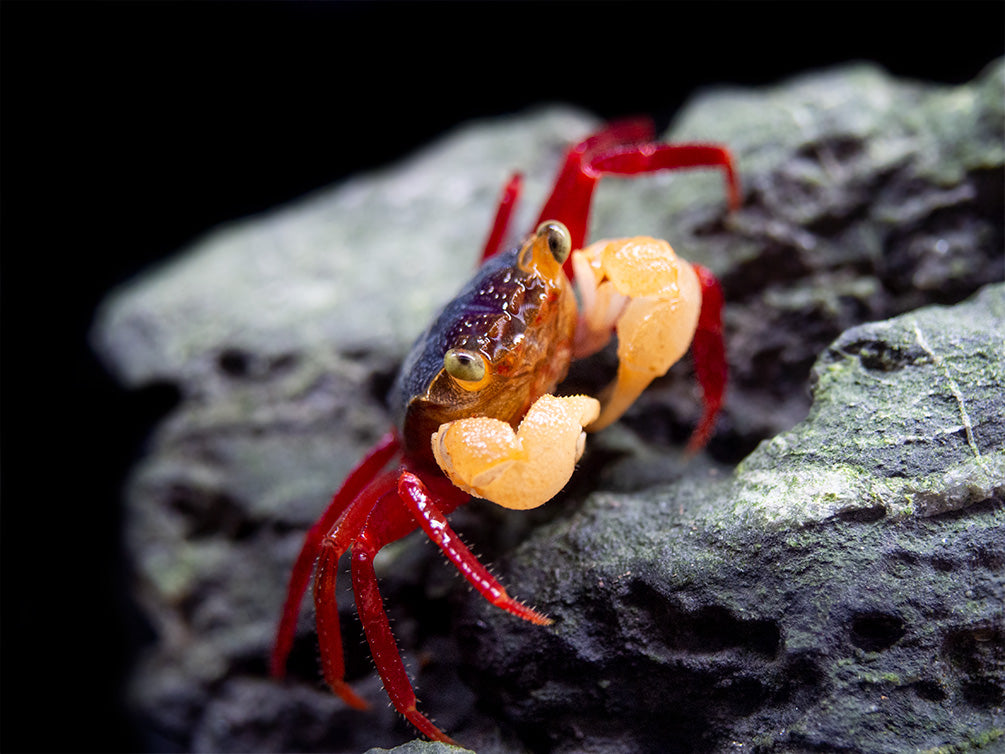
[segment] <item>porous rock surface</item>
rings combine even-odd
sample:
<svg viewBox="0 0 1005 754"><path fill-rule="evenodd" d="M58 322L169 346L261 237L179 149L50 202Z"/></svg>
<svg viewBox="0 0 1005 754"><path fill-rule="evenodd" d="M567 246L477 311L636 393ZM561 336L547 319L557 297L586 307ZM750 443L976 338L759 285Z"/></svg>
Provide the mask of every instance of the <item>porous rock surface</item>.
<svg viewBox="0 0 1005 754"><path fill-rule="evenodd" d="M732 380L726 409L707 453L686 464L678 451L701 406L685 363L658 382L620 424L593 438L576 478L558 501L530 514L503 512L477 501L454 514L454 523L519 594L557 618L550 629L526 625L485 606L418 536L388 548L378 563L383 593L424 710L461 742L478 751L912 751L986 744L1001 736L1005 665L1002 660L1002 290L1002 225L1004 65L997 61L966 87L897 81L867 64L814 74L762 90L723 90L700 95L681 113L666 138L724 141L734 151L745 190L742 209L726 214L719 175L683 173L601 184L593 218L593 237L643 233L668 238L680 254L718 273L728 300L725 325ZM552 107L511 119L466 125L401 165L355 179L259 218L223 227L165 265L110 296L94 327L93 345L126 386L172 383L181 402L157 429L127 488L128 541L137 576L136 596L157 638L138 663L130 698L154 749L358 752L401 743L414 735L384 703L346 593L341 591L349 680L375 706L366 714L347 709L320 685L309 610L305 610L286 682L267 678L266 659L289 569L303 534L346 472L388 425L382 400L399 358L434 311L468 277L508 171L524 170L528 189L515 226L528 229L565 146L597 125L587 114ZM599 363L572 376L587 384Z"/></svg>
<svg viewBox="0 0 1005 754"><path fill-rule="evenodd" d="M505 711L535 750L677 752L742 750L771 751L913 752L992 741L1005 734L1005 623L1005 416L1001 410L1005 376L1005 287L998 285L953 308L931 307L845 332L822 356L815 367L814 403L807 421L763 444L728 477L687 480L633 494L595 492L575 513L531 534L511 560L510 578L547 608L557 625L542 634L498 620L474 601L461 635L466 659L479 679L483 703Z"/></svg>

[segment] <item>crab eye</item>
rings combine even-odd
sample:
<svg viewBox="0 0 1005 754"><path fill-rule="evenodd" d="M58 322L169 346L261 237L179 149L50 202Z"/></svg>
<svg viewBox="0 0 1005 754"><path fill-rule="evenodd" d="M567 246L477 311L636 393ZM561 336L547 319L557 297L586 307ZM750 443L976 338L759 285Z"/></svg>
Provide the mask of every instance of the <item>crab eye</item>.
<svg viewBox="0 0 1005 754"><path fill-rule="evenodd" d="M447 350L444 356L444 368L450 376L459 381L469 383L476 383L484 379L486 372L486 367L484 359L479 352L458 348Z"/></svg>
<svg viewBox="0 0 1005 754"><path fill-rule="evenodd" d="M557 263L563 264L571 252L571 235L563 223L556 221L545 221L537 228L537 235L545 237L547 241L549 250Z"/></svg>

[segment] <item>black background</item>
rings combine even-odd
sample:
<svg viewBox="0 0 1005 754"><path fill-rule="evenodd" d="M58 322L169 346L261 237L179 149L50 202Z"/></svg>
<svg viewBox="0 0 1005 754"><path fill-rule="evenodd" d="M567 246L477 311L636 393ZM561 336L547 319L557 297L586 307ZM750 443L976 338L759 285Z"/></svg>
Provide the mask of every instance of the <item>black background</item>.
<svg viewBox="0 0 1005 754"><path fill-rule="evenodd" d="M171 406L171 390L152 389L126 395L100 368L85 344L94 308L109 289L223 221L267 209L355 171L391 162L460 121L559 100L577 104L606 117L647 112L661 118L703 84L769 84L794 73L855 59L873 60L901 76L950 83L966 82L1005 50L1005 4L994 2L609 4L601 3L59 3L0 2L0 230L2 442L2 587L0 749L40 751L135 750L142 747L121 705L121 679L145 630L126 598L128 571L120 553L119 487L154 420Z"/></svg>

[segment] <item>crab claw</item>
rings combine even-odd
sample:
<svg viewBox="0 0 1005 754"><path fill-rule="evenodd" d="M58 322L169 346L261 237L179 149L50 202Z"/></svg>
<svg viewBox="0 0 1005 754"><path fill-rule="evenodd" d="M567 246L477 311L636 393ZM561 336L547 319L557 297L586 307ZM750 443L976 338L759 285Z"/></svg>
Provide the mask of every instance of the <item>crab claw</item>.
<svg viewBox="0 0 1005 754"><path fill-rule="evenodd" d="M595 243L573 254L573 268L582 303L580 322L577 327L575 348L577 357L588 355L606 345L614 328L618 333L618 374L602 395L603 408L598 419L589 426L589 431L597 431L616 421L654 379L661 376L688 351L697 328L702 298L700 282L692 266L678 257L667 242L649 237L636 237Z"/></svg>
<svg viewBox="0 0 1005 754"><path fill-rule="evenodd" d="M584 428L599 416L599 401L587 396L557 397L545 394L531 406L516 431L507 422L487 417L464 418L443 424L432 437L432 449L437 463L453 484L473 495L512 509L527 509L537 507L551 499L566 485L585 447Z"/></svg>

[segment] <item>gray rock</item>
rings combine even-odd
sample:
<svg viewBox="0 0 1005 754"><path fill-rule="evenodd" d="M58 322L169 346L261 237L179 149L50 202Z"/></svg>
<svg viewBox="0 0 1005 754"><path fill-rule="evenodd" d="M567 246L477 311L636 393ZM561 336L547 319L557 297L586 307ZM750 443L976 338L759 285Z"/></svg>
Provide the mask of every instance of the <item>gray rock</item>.
<svg viewBox="0 0 1005 754"><path fill-rule="evenodd" d="M459 747L441 743L415 740L390 749L380 749L376 748L368 750L365 754L456 754L459 752L466 752L470 750Z"/></svg>
<svg viewBox="0 0 1005 754"><path fill-rule="evenodd" d="M735 151L745 189L744 207L727 216L717 174L668 174L601 185L593 219L593 237L645 233L669 238L681 255L711 267L723 281L732 380L726 409L708 453L686 465L678 450L700 410L687 363L654 386L620 425L598 435L564 498L528 516L468 505L453 517L487 562L502 562L514 590L562 619L554 629L537 629L484 610L420 537L389 546L378 564L386 601L423 706L443 728L479 751L626 751L681 732L681 745L726 750L730 736L781 752L859 744L892 719L883 705L932 713L912 741L961 744L962 728L983 736L1001 703L1000 622L989 612L1000 585L1000 424L985 419L1001 391L1000 340L987 346L985 362L963 360L928 310L892 324L841 332L931 303L955 304L1002 276L1003 87L1005 68L999 61L968 86L950 88L898 81L865 64L806 77L770 89L708 92L685 109L666 137L723 141ZM172 748L208 750L319 750L352 752L399 743L413 734L385 705L345 593L348 678L375 706L366 714L346 709L319 684L311 619L306 610L286 683L266 679L266 659L288 572L303 534L347 471L388 425L382 401L398 360L431 315L470 274L508 171L524 170L527 196L514 225L528 229L565 146L597 125L587 114L556 108L463 127L396 168L356 178L285 208L220 229L167 264L110 296L94 325L93 345L126 386L163 381L178 385L183 401L157 429L127 491L128 541L138 576L137 596L158 638L135 672L132 699L147 731ZM1001 305L990 293L967 306L970 343L991 333L975 313ZM939 673L920 664L920 654L941 640ZM813 412L809 418L811 367L821 354ZM880 601L898 584L916 603ZM506 556L537 525L536 533L511 561ZM887 389L921 398L891 404ZM731 467L772 436L736 471Z"/></svg>
<svg viewBox="0 0 1005 754"><path fill-rule="evenodd" d="M634 494L593 493L575 513L531 535L513 557L507 573L522 593L533 594L557 624L545 633L502 619L474 600L461 635L466 658L486 706L506 711L530 750L616 752L775 751L914 752L975 745L1005 736L1005 513L1005 416L1001 409L1005 387L1005 286L998 285L956 308L930 307L889 321L850 329L818 360L811 416L792 430L765 442L727 478L694 479Z"/></svg>

